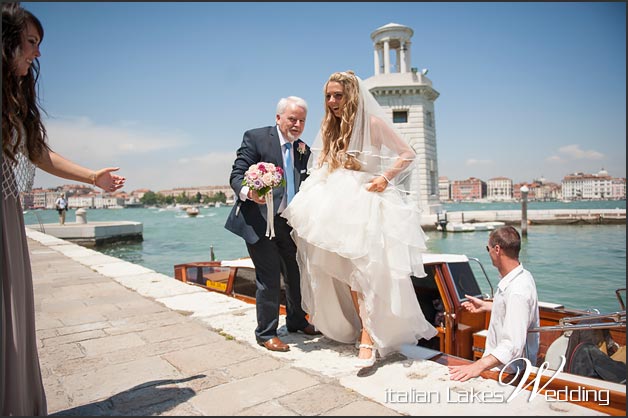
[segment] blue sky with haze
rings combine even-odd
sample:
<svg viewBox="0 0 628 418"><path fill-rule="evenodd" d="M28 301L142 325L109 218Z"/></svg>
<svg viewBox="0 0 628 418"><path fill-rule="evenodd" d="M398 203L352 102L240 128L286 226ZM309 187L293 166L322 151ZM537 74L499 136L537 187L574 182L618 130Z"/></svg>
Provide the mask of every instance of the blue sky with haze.
<svg viewBox="0 0 628 418"><path fill-rule="evenodd" d="M428 77L441 96L434 102L439 175L455 180L507 176L518 182L541 177L557 182L574 171L594 173L604 168L614 177L626 177L626 3L620 2L494 3L268 3L173 2L103 3L23 2L44 24L45 34L42 46L40 90L51 147L61 154L88 167L121 166L120 174L128 177L126 191L147 187L155 191L175 187L228 184L230 169L245 130L274 124L276 103L282 96L295 95L305 98L310 108L303 139L311 145L323 115L322 87L331 72L353 69L363 80L373 76L373 47L370 35L375 29L392 22L413 28L411 67L429 68ZM35 185L46 187L66 182L38 170Z"/></svg>

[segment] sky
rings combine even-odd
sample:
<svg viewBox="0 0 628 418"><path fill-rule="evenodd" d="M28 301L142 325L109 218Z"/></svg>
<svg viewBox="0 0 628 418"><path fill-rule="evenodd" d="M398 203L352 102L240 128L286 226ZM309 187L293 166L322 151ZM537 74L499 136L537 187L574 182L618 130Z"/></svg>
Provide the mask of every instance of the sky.
<svg viewBox="0 0 628 418"><path fill-rule="evenodd" d="M519 183L541 178L557 183L573 172L596 173L604 168L612 177L626 177L626 4L622 2L485 3L477 2L336 2L332 3L114 2L106 3L22 2L43 23L45 34L41 48L39 92L51 149L88 168L120 167L119 173L127 178L125 191L146 188L156 191L177 187L227 185L235 155L246 130L275 124L276 103L283 97L294 95L304 98L310 106L302 139L312 145L324 113L323 86L330 74L351 69L364 80L374 76L372 31L391 22L412 28L411 67L430 70L427 75L438 94L434 111L439 175L456 181L474 177L485 180L503 175ZM52 187L69 182L37 170L35 187Z"/></svg>

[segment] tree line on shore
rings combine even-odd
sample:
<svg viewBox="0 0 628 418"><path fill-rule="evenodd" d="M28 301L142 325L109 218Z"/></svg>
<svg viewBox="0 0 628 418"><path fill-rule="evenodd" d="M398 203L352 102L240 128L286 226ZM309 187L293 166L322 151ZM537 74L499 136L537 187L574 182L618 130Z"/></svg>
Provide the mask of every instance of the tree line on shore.
<svg viewBox="0 0 628 418"><path fill-rule="evenodd" d="M148 206L157 205L186 204L205 204L221 202L222 203L226 203L227 197L224 193L220 191L211 196L198 192L189 196L184 192L177 196L168 195L168 196L150 191L144 194L140 199L141 203Z"/></svg>

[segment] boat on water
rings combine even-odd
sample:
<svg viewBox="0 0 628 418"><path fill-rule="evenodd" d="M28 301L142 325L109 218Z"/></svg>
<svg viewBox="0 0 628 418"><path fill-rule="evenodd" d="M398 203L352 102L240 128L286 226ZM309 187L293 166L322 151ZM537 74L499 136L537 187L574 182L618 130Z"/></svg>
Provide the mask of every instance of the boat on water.
<svg viewBox="0 0 628 418"><path fill-rule="evenodd" d="M497 221L490 222L471 222L467 223L463 222L450 222L446 223L445 230L448 232L466 232L485 231L489 231L493 230L498 227L505 225L505 222Z"/></svg>
<svg viewBox="0 0 628 418"><path fill-rule="evenodd" d="M603 314L589 310L569 309L560 304L539 301L540 327L530 332L540 332L539 360L528 376L507 376L500 379L517 386L524 377L526 390L533 390L536 381L540 393L548 394L566 392L594 394L603 393L608 397L608 402L600 402L596 396L569 397L568 401L587 408L609 414L625 416L626 407L625 356L626 335L625 288L616 289L614 297L618 300L619 310L611 314ZM462 306L467 294L491 300L494 286L489 279L480 261L463 255L447 254L424 254L423 259L427 276L422 278L412 277L415 293L424 315L438 330L438 335L428 341L422 340L417 344L433 352L430 360L445 365L465 364L476 360L482 356L491 313L470 313ZM207 261L178 264L174 266L174 279L255 304L255 269L250 257L226 261ZM623 368L623 382L599 378L603 371L588 370L575 372L574 364L578 349L585 341L593 342L608 359ZM491 294L483 294L477 278L483 276L491 290ZM482 377L499 380L499 373L495 371L484 371ZM281 313L285 315L285 298L282 290ZM561 370L562 355L567 362Z"/></svg>
<svg viewBox="0 0 628 418"><path fill-rule="evenodd" d="M190 207L186 209L186 214L190 217L196 217L199 213L199 209L196 207Z"/></svg>

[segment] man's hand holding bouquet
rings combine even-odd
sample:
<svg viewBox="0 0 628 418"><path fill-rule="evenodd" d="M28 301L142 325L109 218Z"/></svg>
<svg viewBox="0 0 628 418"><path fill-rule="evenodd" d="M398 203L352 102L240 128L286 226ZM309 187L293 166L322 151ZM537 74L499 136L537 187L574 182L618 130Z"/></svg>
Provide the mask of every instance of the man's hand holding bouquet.
<svg viewBox="0 0 628 418"><path fill-rule="evenodd" d="M281 186L285 186L285 182L283 169L271 163L264 162L260 162L250 166L245 173L241 185L248 186L250 190L265 200L267 208L267 225L266 236L270 238L274 238L274 206L272 189Z"/></svg>

